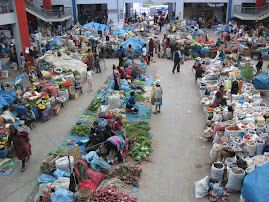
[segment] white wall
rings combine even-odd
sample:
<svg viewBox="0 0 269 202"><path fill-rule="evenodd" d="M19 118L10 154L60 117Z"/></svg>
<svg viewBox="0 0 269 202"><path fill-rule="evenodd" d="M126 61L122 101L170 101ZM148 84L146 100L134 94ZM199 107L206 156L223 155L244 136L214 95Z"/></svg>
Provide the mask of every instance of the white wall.
<svg viewBox="0 0 269 202"><path fill-rule="evenodd" d="M72 0L51 0L51 4L54 5L64 5L64 7L72 7Z"/></svg>
<svg viewBox="0 0 269 202"><path fill-rule="evenodd" d="M15 13L16 12L11 12L13 13L8 13L0 14L0 25L4 25L13 24L17 22L17 17Z"/></svg>

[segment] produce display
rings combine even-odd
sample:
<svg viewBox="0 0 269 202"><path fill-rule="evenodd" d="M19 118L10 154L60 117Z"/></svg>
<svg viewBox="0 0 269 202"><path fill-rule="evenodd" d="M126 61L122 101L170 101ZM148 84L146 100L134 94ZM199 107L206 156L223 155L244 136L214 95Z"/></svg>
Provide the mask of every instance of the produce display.
<svg viewBox="0 0 269 202"><path fill-rule="evenodd" d="M121 165L115 169L115 174L119 179L128 184L133 184L134 182L137 186L139 183L139 178L142 172L142 169L137 165Z"/></svg>
<svg viewBox="0 0 269 202"><path fill-rule="evenodd" d="M98 189L98 190L94 196L94 197L93 201L100 202L106 201L109 202L119 201L124 202L136 202L136 198L129 195L119 191L116 186L106 186L106 187Z"/></svg>
<svg viewBox="0 0 269 202"><path fill-rule="evenodd" d="M86 136L90 134L91 129L91 125L75 125L71 130L71 134L75 136Z"/></svg>
<svg viewBox="0 0 269 202"><path fill-rule="evenodd" d="M99 101L93 101L88 108L90 110L94 112L96 112L101 105Z"/></svg>

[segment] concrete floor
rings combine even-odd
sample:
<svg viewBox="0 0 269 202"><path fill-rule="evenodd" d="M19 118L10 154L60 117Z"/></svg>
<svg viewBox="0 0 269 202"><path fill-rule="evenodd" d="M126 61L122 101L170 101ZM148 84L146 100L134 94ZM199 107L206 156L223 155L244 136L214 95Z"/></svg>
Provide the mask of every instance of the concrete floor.
<svg viewBox="0 0 269 202"><path fill-rule="evenodd" d="M186 202L201 201L208 201L207 198L196 200L194 193L194 182L210 175L209 154L212 144L201 140L200 135L204 129L205 114L202 113L202 109L199 103L199 94L198 89L194 80L194 73L190 72L194 61L187 61L181 67L181 73L171 74L173 64L171 60L157 58L157 62L148 66L147 71L148 74L156 74L160 80L164 91L162 112L156 115L152 114L151 129L153 136L153 145L155 149L151 156L152 163L143 164L143 173L141 178L139 195L138 200L142 202L171 201L182 201ZM56 150L59 145L83 112L87 107L93 98L95 93L104 82L107 77L112 71L112 64L118 64L118 59L111 59L107 61L107 70L100 74L94 75L93 82L93 87L94 91L90 93L86 93L87 83L83 84L84 94L77 100L69 101L66 107L62 108L60 114L52 119L45 123L38 123L36 128L32 129L32 153L31 160L26 164L27 168L24 174L20 172L21 163L10 176L0 176L0 202L32 202L37 190L37 178L42 174L39 170L42 161L50 150ZM236 194L229 197L229 201L238 201L240 195ZM268 103L268 97L265 93L265 102Z"/></svg>

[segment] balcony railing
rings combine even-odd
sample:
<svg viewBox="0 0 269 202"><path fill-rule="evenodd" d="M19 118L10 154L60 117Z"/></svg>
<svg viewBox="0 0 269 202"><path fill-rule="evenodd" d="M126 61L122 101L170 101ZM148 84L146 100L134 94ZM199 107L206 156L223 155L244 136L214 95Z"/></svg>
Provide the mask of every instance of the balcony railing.
<svg viewBox="0 0 269 202"><path fill-rule="evenodd" d="M27 7L30 11L31 10L41 16L47 19L58 18L63 18L72 15L71 8L67 8L67 7L60 9L54 9L46 10L43 8L39 6L28 0L25 1L26 9Z"/></svg>
<svg viewBox="0 0 269 202"><path fill-rule="evenodd" d="M15 11L13 10L13 6L10 0L3 0L1 1L0 2L0 13L7 13Z"/></svg>
<svg viewBox="0 0 269 202"><path fill-rule="evenodd" d="M269 4L267 4L263 7L244 7L241 5L235 5L234 9L234 13L237 14L243 14L254 15L261 16L268 12L269 8Z"/></svg>

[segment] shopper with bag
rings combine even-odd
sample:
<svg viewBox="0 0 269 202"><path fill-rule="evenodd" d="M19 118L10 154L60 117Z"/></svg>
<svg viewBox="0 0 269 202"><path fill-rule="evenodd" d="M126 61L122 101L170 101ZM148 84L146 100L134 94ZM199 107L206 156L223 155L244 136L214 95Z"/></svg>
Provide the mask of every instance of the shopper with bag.
<svg viewBox="0 0 269 202"><path fill-rule="evenodd" d="M173 75L175 70L177 67L177 72L180 72L180 63L181 57L182 59L181 53L177 47L176 50L173 54L173 59L174 63L173 70L172 69Z"/></svg>
<svg viewBox="0 0 269 202"><path fill-rule="evenodd" d="M7 144L10 152L11 150L11 143L13 143L14 149L16 155L19 160L22 160L22 166L21 171L24 172L26 168L25 165L25 161L26 163L29 159L31 154L31 144L30 146L28 135L29 135L27 131L18 132L14 125L10 125L9 127L10 133Z"/></svg>
<svg viewBox="0 0 269 202"><path fill-rule="evenodd" d="M86 53L85 58L87 62L87 66L89 70L93 70L94 64L94 56L91 50L92 49L89 49L87 55Z"/></svg>
<svg viewBox="0 0 269 202"><path fill-rule="evenodd" d="M148 60L147 53L146 44L144 44L142 48L142 57L147 63L148 66L150 64Z"/></svg>
<svg viewBox="0 0 269 202"><path fill-rule="evenodd" d="M152 104L156 105L155 106L155 110L156 108L155 112L152 113L157 114L157 112L160 113L162 102L162 98L163 90L160 85L160 80L158 80L155 82L156 88L153 95L152 100ZM156 109L159 108L159 110Z"/></svg>

